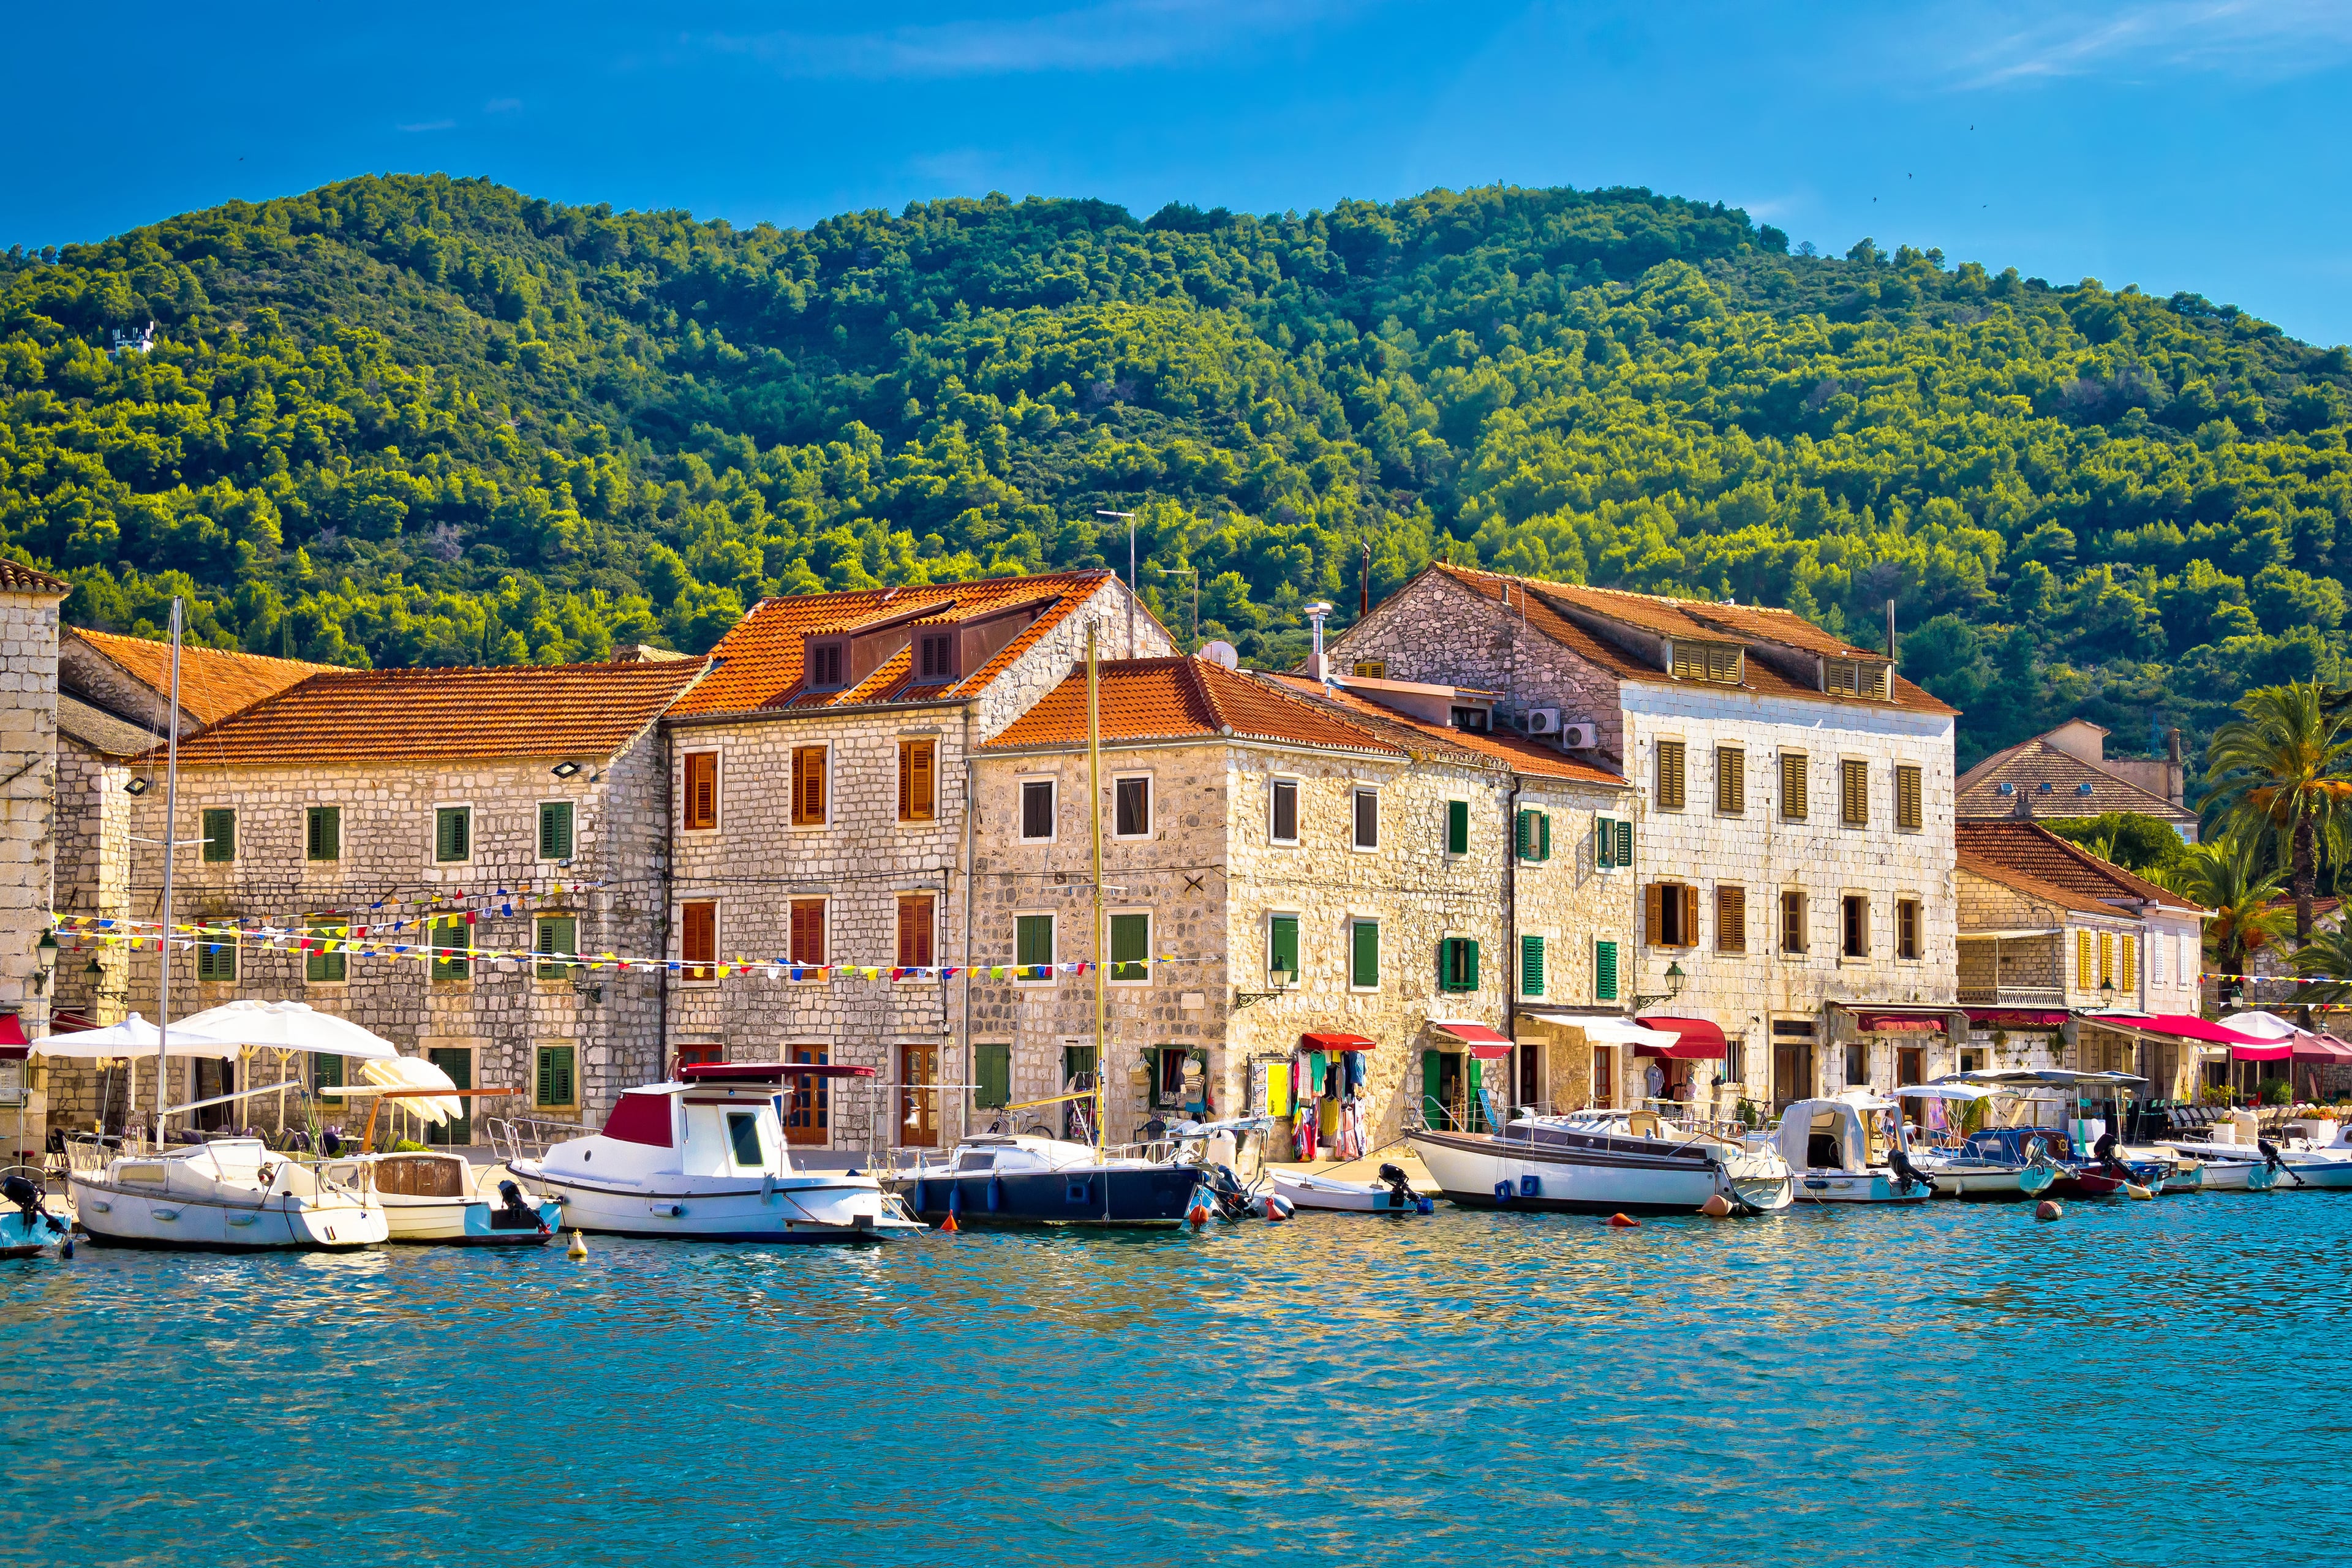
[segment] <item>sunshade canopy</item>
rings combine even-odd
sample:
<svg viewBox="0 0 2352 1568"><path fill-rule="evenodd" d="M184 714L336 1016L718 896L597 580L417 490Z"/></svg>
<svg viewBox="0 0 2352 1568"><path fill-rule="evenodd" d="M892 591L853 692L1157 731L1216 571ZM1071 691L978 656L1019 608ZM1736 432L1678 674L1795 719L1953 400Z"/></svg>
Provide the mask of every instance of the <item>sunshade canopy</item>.
<svg viewBox="0 0 2352 1568"><path fill-rule="evenodd" d="M395 1044L341 1016L318 1011L301 1001L237 1000L188 1016L184 1026L242 1044L363 1059L390 1058L400 1055Z"/></svg>
<svg viewBox="0 0 2352 1568"><path fill-rule="evenodd" d="M1663 1057L1682 1059L1721 1059L1727 1055L1727 1041L1723 1030L1712 1021L1702 1018L1651 1016L1637 1020L1644 1028L1675 1037L1672 1045L1636 1045L1635 1055Z"/></svg>
<svg viewBox="0 0 2352 1568"><path fill-rule="evenodd" d="M773 1082L788 1079L839 1079L877 1076L874 1067L825 1063L750 1062L688 1063L679 1068L680 1080L691 1083L717 1081Z"/></svg>
<svg viewBox="0 0 2352 1568"><path fill-rule="evenodd" d="M1882 1010L1856 1010L1853 1014L1856 1031L1864 1033L1897 1033L1940 1034L1946 1031L1946 1021L1941 1012L1917 1012Z"/></svg>
<svg viewBox="0 0 2352 1568"><path fill-rule="evenodd" d="M2090 1019L2100 1026L2136 1036L2192 1041L2227 1047L2234 1059L2260 1061L2286 1059L2292 1053L2292 1042L2243 1033L2239 1030L2188 1015L2124 1014L2102 1013Z"/></svg>
<svg viewBox="0 0 2352 1568"><path fill-rule="evenodd" d="M2071 1016L2063 1009L2047 1009L2004 1007L1965 1008L1966 1015L1972 1025L2005 1028L2060 1028L2065 1025Z"/></svg>
<svg viewBox="0 0 2352 1568"><path fill-rule="evenodd" d="M1601 1015L1582 1016L1570 1014L1526 1012L1519 1016L1549 1024L1581 1029L1590 1044L1663 1047L1674 1045L1680 1037L1670 1031L1647 1027L1622 1017Z"/></svg>
<svg viewBox="0 0 2352 1568"><path fill-rule="evenodd" d="M1299 1038L1307 1049L1328 1052L1368 1052L1376 1049L1375 1042L1367 1037L1341 1032L1304 1032Z"/></svg>
<svg viewBox="0 0 2352 1568"><path fill-rule="evenodd" d="M24 1032L19 1016L13 1012L0 1013L0 1060L23 1060L28 1054L29 1042Z"/></svg>
<svg viewBox="0 0 2352 1568"><path fill-rule="evenodd" d="M1990 1087L1963 1083L1937 1083L1900 1086L1891 1092L1895 1099L1929 1099L1963 1101L1974 1101L1992 1097L1997 1091Z"/></svg>
<svg viewBox="0 0 2352 1568"><path fill-rule="evenodd" d="M1431 1020L1431 1026L1440 1033L1465 1043L1473 1058L1482 1059L1498 1059L1508 1056L1512 1046L1511 1039L1488 1026L1475 1023Z"/></svg>
<svg viewBox="0 0 2352 1568"><path fill-rule="evenodd" d="M430 1125L439 1125L464 1115L463 1101L454 1096L457 1087L443 1069L420 1058L396 1056L387 1058L369 1058L362 1060L359 1073L370 1083L387 1089L452 1090L450 1096L404 1096L399 1102L403 1108L413 1111Z"/></svg>
<svg viewBox="0 0 2352 1568"><path fill-rule="evenodd" d="M2265 1011L2256 1010L2238 1013L2221 1021L2222 1026L2288 1047L2294 1060L2335 1064L2352 1063L2352 1044L2297 1026L2289 1020ZM2276 1055L2256 1055L2242 1047L2232 1047L2232 1057L2248 1060L2280 1060Z"/></svg>
<svg viewBox="0 0 2352 1568"><path fill-rule="evenodd" d="M51 1059L115 1059L156 1054L160 1031L134 1012L119 1023L107 1027L49 1037L31 1045L32 1053ZM166 1054L171 1057L228 1059L238 1056L241 1042L221 1038L173 1021L163 1032Z"/></svg>

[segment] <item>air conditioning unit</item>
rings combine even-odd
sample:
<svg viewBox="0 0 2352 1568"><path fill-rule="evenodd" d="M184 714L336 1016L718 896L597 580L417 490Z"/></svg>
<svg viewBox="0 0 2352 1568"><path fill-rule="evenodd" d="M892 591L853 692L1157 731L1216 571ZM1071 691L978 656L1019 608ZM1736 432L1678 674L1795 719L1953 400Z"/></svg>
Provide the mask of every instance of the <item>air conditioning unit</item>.
<svg viewBox="0 0 2352 1568"><path fill-rule="evenodd" d="M1563 749L1593 749L1599 745L1599 729L1597 724L1590 722L1568 722L1559 727L1559 743Z"/></svg>
<svg viewBox="0 0 2352 1568"><path fill-rule="evenodd" d="M1532 736L1557 736L1560 731L1559 710L1556 709L1531 709L1523 710L1518 719L1518 726L1524 733Z"/></svg>

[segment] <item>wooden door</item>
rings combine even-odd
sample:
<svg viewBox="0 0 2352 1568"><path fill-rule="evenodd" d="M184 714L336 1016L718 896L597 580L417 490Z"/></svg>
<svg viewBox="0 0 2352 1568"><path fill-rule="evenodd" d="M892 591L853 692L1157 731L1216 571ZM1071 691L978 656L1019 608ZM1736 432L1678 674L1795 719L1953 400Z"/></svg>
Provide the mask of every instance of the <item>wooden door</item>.
<svg viewBox="0 0 2352 1568"><path fill-rule="evenodd" d="M1072 1093L1093 1089L1097 1059L1095 1047L1091 1046L1065 1045L1064 1093ZM1064 1101L1062 1136L1066 1139L1093 1143L1094 1100L1090 1099Z"/></svg>
<svg viewBox="0 0 2352 1568"><path fill-rule="evenodd" d="M1776 1111L1783 1110L1794 1100L1812 1097L1812 1049L1811 1045L1782 1042L1774 1046L1773 1104Z"/></svg>
<svg viewBox="0 0 2352 1568"><path fill-rule="evenodd" d="M940 1048L937 1045L908 1044L900 1046L900 1097L898 1142L907 1147L933 1148L939 1146L940 1118L937 1085Z"/></svg>
<svg viewBox="0 0 2352 1568"><path fill-rule="evenodd" d="M789 1080L784 1122L787 1145L824 1147L829 1144L829 1079L811 1076ZM788 1047L788 1061L818 1065L829 1063L829 1051L822 1047L803 1046Z"/></svg>
<svg viewBox="0 0 2352 1568"><path fill-rule="evenodd" d="M466 1047L430 1049L427 1054L429 1061L446 1074L457 1088L466 1089L473 1088L471 1078L473 1050ZM470 1115L471 1100L463 1099L457 1101L461 1112L440 1126L427 1127L425 1141L428 1144L463 1146L472 1143Z"/></svg>
<svg viewBox="0 0 2352 1568"><path fill-rule="evenodd" d="M1601 1109L1613 1109L1617 1082L1617 1052L1614 1047L1600 1046L1592 1047L1592 1106Z"/></svg>

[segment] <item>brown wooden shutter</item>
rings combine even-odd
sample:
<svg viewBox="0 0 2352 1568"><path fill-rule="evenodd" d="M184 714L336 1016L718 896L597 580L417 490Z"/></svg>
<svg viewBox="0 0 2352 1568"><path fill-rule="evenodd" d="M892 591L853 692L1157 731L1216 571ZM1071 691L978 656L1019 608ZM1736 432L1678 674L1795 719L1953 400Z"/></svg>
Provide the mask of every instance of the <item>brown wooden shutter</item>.
<svg viewBox="0 0 2352 1568"><path fill-rule="evenodd" d="M1899 766L1895 769L1897 827L1904 830L1916 831L1922 826L1921 771L1917 766Z"/></svg>
<svg viewBox="0 0 2352 1568"><path fill-rule="evenodd" d="M1648 945L1662 945L1663 904L1664 889L1664 884L1653 883L1644 888L1644 936Z"/></svg>
<svg viewBox="0 0 2352 1568"><path fill-rule="evenodd" d="M793 753L793 821L795 826L822 826L825 821L825 749L821 746L797 748Z"/></svg>
<svg viewBox="0 0 2352 1568"><path fill-rule="evenodd" d="M711 967L716 956L716 906L714 902L688 902L682 907L681 954L686 965L684 978L699 981L714 978Z"/></svg>
<svg viewBox="0 0 2352 1568"><path fill-rule="evenodd" d="M1689 947L1696 945L1697 921L1697 889L1692 885L1684 885L1679 889L1681 902L1681 920L1678 932L1679 945Z"/></svg>
<svg viewBox="0 0 2352 1568"><path fill-rule="evenodd" d="M685 826L690 830L712 829L716 826L717 805L717 771L718 754L714 752L688 753L684 759Z"/></svg>
<svg viewBox="0 0 2352 1568"><path fill-rule="evenodd" d="M795 900L791 902L791 962L795 964L815 965L824 963L824 900Z"/></svg>
<svg viewBox="0 0 2352 1568"><path fill-rule="evenodd" d="M1685 804L1685 745L1679 741L1659 741L1656 752L1656 802L1661 810L1681 810Z"/></svg>
<svg viewBox="0 0 2352 1568"><path fill-rule="evenodd" d="M1796 821L1806 820L1808 814L1807 787L1807 758L1803 753L1790 752L1780 756L1783 819Z"/></svg>
<svg viewBox="0 0 2352 1568"><path fill-rule="evenodd" d="M1718 884L1717 897L1717 951L1727 952L1742 952L1746 951L1745 932L1746 927L1744 888Z"/></svg>
<svg viewBox="0 0 2352 1568"><path fill-rule="evenodd" d="M899 742L898 795L898 815L900 822L934 821L936 815L936 741L931 739L908 739Z"/></svg>
<svg viewBox="0 0 2352 1568"><path fill-rule="evenodd" d="M925 967L933 964L933 931L935 903L929 897L903 897L898 900L898 963L899 967Z"/></svg>
<svg viewBox="0 0 2352 1568"><path fill-rule="evenodd" d="M1843 820L1847 825L1866 826L1868 819L1868 771L1866 762L1848 759L1841 763Z"/></svg>

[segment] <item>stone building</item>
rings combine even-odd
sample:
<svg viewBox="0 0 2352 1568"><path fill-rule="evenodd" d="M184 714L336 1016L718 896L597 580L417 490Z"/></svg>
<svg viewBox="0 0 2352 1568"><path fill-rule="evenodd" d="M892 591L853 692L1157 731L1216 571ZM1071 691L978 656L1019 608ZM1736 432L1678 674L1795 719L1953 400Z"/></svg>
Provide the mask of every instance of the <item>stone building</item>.
<svg viewBox="0 0 2352 1568"><path fill-rule="evenodd" d="M167 824L161 751L107 764L122 780L154 781L138 795L110 787L102 798L131 803L106 829L129 842L121 889L87 914L146 938L133 949L101 943L125 967L134 1007L156 995L163 840L175 839L172 1010L181 1016L239 997L298 997L364 1026L443 1067L462 1086L518 1088L488 1113L568 1121L598 1117L623 1088L657 1077L662 1065L664 894L668 818L660 715L707 673L704 660L630 664L320 673L208 724L181 745L176 819ZM335 1073L339 1062L261 1059L176 1065L175 1100ZM115 1073L107 1086L109 1121L146 1120L153 1101L152 1069L142 1064L129 1086ZM271 1125L277 1102L267 1099L197 1114L197 1125ZM79 1078L60 1118L82 1125L97 1112L97 1075L56 1069L53 1079ZM603 954L639 960L627 971L576 963Z"/></svg>
<svg viewBox="0 0 2352 1568"><path fill-rule="evenodd" d="M1964 1069L2053 1067L2133 1072L2148 1079L2155 1099L2191 1099L2207 1078L2208 1048L2162 1022L2198 1015L2203 910L2029 821L1960 821L1956 829L1959 929L1958 992L1969 1026L1958 1065Z"/></svg>
<svg viewBox="0 0 2352 1568"><path fill-rule="evenodd" d="M56 677L60 606L71 585L12 561L0 560L0 1009L14 1016L0 1020L0 1133L10 1139L3 1163L14 1163L39 1147L38 1131L46 1109L44 1074L28 1065L23 1042L47 1033L47 994L41 944L49 926L57 836L58 696Z"/></svg>
<svg viewBox="0 0 2352 1568"><path fill-rule="evenodd" d="M1741 1100L1775 1107L1809 1094L1933 1078L1955 1065L1954 711L1894 672L1885 656L1835 640L1790 613L1539 582L1441 564L1431 567L1344 634L1328 657L1339 676L1455 683L1496 691L1497 718L1528 735L1557 736L1568 753L1624 774L1635 786L1618 863L1630 861L1642 898L1639 946L1625 982L1634 1009L1682 1035L1677 1057L1727 1110ZM1632 1100L1647 1091L1646 1067L1628 1056L1617 1092Z"/></svg>
<svg viewBox="0 0 2352 1568"><path fill-rule="evenodd" d="M2188 843L2197 842L2199 816L2184 805L2185 767L2179 756L2179 731L2170 732L2170 755L2165 759L2105 759L2104 748L2108 730L2077 718L2052 731L1988 755L1960 776L1956 786L1956 813L1960 820L2047 817L2083 817L2122 812L2162 821Z"/></svg>
<svg viewBox="0 0 2352 1568"><path fill-rule="evenodd" d="M1600 816L1623 814L1624 780L1547 747L1484 731L1492 693L1399 682L1337 686L1238 673L1200 658L1108 662L1100 673L1103 930L1095 931L1086 674L1076 671L979 752L972 1015L975 1118L1060 1131L1073 1116L1062 1108L999 1110L1062 1094L1104 1067L1109 1137L1129 1142L1151 1121L1270 1110L1313 1121L1326 1147L1338 1127L1339 1089L1356 1058L1366 1136L1374 1146L1419 1123L1485 1125L1489 1110L1559 1093L1574 1100L1591 1073L1579 1021L1622 1007L1620 956L1632 936L1633 885L1577 851ZM1108 1023L1097 1048L1094 975L1066 968L1099 960Z"/></svg>
<svg viewBox="0 0 2352 1568"><path fill-rule="evenodd" d="M671 710L663 727L673 800L669 953L677 965L666 1004L674 1059L794 1059L872 1068L873 1079L817 1081L787 1110L787 1136L811 1158L861 1158L868 1147L950 1142L971 1068L963 1046L965 988L936 973L967 963L971 821L966 757L1070 674L1093 625L1103 654L1171 652L1169 636L1111 572L1092 571L763 601L714 648L715 672ZM782 978L741 965L788 966Z"/></svg>

